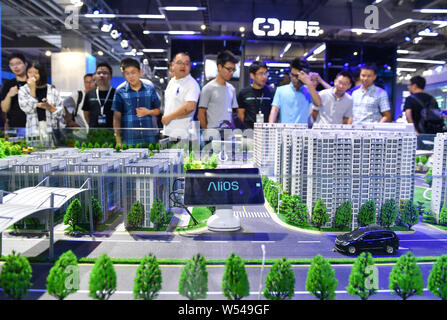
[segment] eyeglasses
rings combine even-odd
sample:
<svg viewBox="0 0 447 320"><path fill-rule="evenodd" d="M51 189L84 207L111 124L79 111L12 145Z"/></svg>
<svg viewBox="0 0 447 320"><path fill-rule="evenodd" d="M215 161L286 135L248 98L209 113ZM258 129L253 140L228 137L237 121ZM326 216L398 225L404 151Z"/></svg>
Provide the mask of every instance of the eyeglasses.
<svg viewBox="0 0 447 320"><path fill-rule="evenodd" d="M9 67L11 67L11 68L16 66L20 66L24 64L23 62L20 62L16 63L11 63L10 62Z"/></svg>
<svg viewBox="0 0 447 320"><path fill-rule="evenodd" d="M264 76L269 76L269 72L259 72L255 74L255 75L263 77Z"/></svg>
<svg viewBox="0 0 447 320"><path fill-rule="evenodd" d="M224 68L230 72L235 72L236 70L236 68L227 67L223 66L223 68Z"/></svg>
<svg viewBox="0 0 447 320"><path fill-rule="evenodd" d="M103 71L99 71L98 73L97 71L97 75L102 75L107 76L111 74L108 72Z"/></svg>
<svg viewBox="0 0 447 320"><path fill-rule="evenodd" d="M183 62L179 60L178 60L174 63L177 65L183 65L188 67L188 65L189 67L191 63L189 62Z"/></svg>

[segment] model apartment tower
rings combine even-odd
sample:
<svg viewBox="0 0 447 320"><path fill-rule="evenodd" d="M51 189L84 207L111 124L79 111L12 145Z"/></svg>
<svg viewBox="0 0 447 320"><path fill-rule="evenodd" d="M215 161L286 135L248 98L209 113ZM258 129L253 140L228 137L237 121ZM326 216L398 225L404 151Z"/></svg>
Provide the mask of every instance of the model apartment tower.
<svg viewBox="0 0 447 320"><path fill-rule="evenodd" d="M431 210L434 215L436 219L437 223L439 223L439 218L440 212L443 206L446 205L447 197L447 188L446 184L447 180L447 133L438 133L435 138L434 143L434 155L432 176L433 176L432 182L431 205Z"/></svg>
<svg viewBox="0 0 447 320"><path fill-rule="evenodd" d="M271 133L263 132L263 136L276 142L273 149L266 153L273 153L275 181L282 183L283 189L290 194L298 194L307 205L310 212L318 199L322 199L327 207L330 219L326 226L333 225L336 210L345 201L351 201L354 217L354 223L353 227L357 227L357 215L362 205L369 200L373 200L376 205L378 217L382 205L389 199L394 198L398 204L401 199L412 200L414 184L414 164L416 145L416 136L404 125L390 125L386 126L373 124L358 126L349 125L321 126L316 126L312 129L279 129L273 125ZM258 141L260 146L269 144ZM264 167L267 173L269 169Z"/></svg>

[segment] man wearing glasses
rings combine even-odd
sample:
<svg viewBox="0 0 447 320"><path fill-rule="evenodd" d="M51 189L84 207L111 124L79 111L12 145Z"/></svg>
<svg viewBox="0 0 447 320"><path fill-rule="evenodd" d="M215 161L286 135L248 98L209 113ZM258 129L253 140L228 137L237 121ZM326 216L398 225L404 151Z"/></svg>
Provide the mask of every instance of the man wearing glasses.
<svg viewBox="0 0 447 320"><path fill-rule="evenodd" d="M279 112L279 123L308 123L310 102L311 104L312 101L315 106L321 106L321 99L312 83L308 74L304 71L308 66L306 62L297 58L292 61L291 68L291 84L279 87L276 92L272 104L272 109L269 118L269 122L273 123L277 122Z"/></svg>
<svg viewBox="0 0 447 320"><path fill-rule="evenodd" d="M190 75L191 63L189 54L185 53L178 53L174 58L172 65L172 69L173 77L169 82L165 91L165 103L164 114L161 121L164 126L164 134L174 139L188 139L190 126L199 97L200 93L200 87L194 78Z"/></svg>
<svg viewBox="0 0 447 320"><path fill-rule="evenodd" d="M238 63L238 59L233 54L233 53L227 50L221 53L217 57L217 62L218 73L216 78L203 87L201 96L199 102L198 119L200 122L202 129L217 128L221 128L226 125L228 126L232 126L232 110L238 107L235 89L229 82L233 75L236 69L236 63Z"/></svg>
<svg viewBox="0 0 447 320"><path fill-rule="evenodd" d="M110 65L106 63L101 63L97 65L95 77L96 87L87 92L84 101L83 108L85 119L89 126L89 128L113 128L113 111L111 110L115 93L115 89L111 87L110 83L112 78L112 69Z"/></svg>
<svg viewBox="0 0 447 320"><path fill-rule="evenodd" d="M27 83L26 69L27 65L26 61L23 55L19 53L15 53L9 57L9 67L16 77L13 79L6 81L3 85L1 96L1 111L6 113L6 118L5 131L9 127L18 129L17 136L20 137L25 137L26 115L19 106L18 97L18 92L19 88Z"/></svg>
<svg viewBox="0 0 447 320"><path fill-rule="evenodd" d="M271 110L271 105L273 97L273 92L266 84L268 76L267 67L264 61L254 61L249 68L249 73L250 77L253 81L251 85L244 88L238 93L238 117L246 129L253 129L257 115L261 114L264 122L268 122L268 118Z"/></svg>

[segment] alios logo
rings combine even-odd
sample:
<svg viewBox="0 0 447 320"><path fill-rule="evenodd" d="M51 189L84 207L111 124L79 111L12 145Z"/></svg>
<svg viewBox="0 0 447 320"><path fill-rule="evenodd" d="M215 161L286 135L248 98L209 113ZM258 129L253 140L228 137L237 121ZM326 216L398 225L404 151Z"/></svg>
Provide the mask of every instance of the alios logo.
<svg viewBox="0 0 447 320"><path fill-rule="evenodd" d="M233 181L231 182L227 181L221 182L223 181L220 181L216 183L214 182L210 182L208 186L208 191L228 191L232 190L236 191L239 190L239 186L238 181Z"/></svg>
<svg viewBox="0 0 447 320"><path fill-rule="evenodd" d="M68 15L65 20L65 28L68 30L76 29L75 30L79 29L79 15L80 7L72 6L69 6L65 7L65 14L69 14Z"/></svg>
<svg viewBox="0 0 447 320"><path fill-rule="evenodd" d="M307 36L316 37L320 35L320 31L319 22L315 21L306 21L280 20L276 18L255 18L253 21L253 33L257 36L266 36L273 37L281 35L300 36ZM270 31L264 31L268 29Z"/></svg>

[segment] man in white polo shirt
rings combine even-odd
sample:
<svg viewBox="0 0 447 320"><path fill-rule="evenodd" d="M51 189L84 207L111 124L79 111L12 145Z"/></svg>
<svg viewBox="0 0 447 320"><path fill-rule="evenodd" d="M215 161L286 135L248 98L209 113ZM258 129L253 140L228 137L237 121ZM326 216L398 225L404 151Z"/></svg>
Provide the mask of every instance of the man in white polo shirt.
<svg viewBox="0 0 447 320"><path fill-rule="evenodd" d="M174 76L170 81L165 91L165 105L164 114L161 121L164 126L164 135L168 136L173 140L189 138L189 131L196 106L199 99L200 91L200 87L190 74L191 66L190 56L186 53L178 53L173 60L172 67Z"/></svg>
<svg viewBox="0 0 447 320"><path fill-rule="evenodd" d="M321 106L316 106L312 103L312 115L314 123L329 124L352 124L353 104L352 98L345 92L351 87L353 82L351 74L347 71L340 71L337 75L334 81L334 87L323 90L319 92L321 100Z"/></svg>

